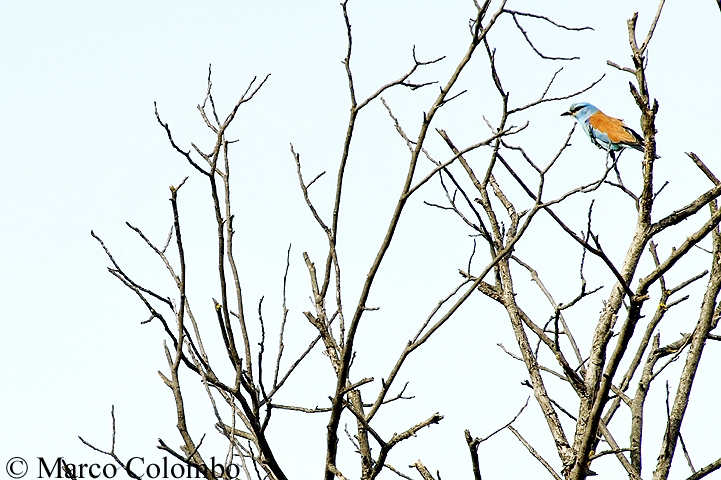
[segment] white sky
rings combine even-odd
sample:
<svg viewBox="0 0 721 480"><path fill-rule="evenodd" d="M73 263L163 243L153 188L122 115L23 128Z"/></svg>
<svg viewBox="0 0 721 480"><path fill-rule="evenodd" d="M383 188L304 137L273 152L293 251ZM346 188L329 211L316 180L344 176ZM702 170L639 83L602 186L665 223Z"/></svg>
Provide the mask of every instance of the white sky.
<svg viewBox="0 0 721 480"><path fill-rule="evenodd" d="M0 357L2 361L0 411L0 459L63 456L76 463L107 462L79 442L78 435L105 449L110 445L110 405L116 406L118 454L160 460L157 437L177 447L172 397L155 372L166 371L159 324L139 325L148 316L140 302L106 271L108 262L89 230L101 236L125 269L144 284L174 295L162 267L123 223L129 221L161 244L171 224L168 186L190 176L180 195L183 234L191 252L190 281L196 313L212 323L211 297L218 296L214 271L214 227L205 181L171 149L153 114L154 100L182 148L212 142L195 107L204 96L208 64L212 64L216 104L224 116L253 76L272 75L257 97L243 108L229 135L241 139L233 148L237 239L248 312L254 314L261 295L269 336L275 343L286 249L292 242L288 358L315 335L301 313L310 307L308 281L300 253L307 250L318 266L324 261L323 237L302 201L288 144L300 152L306 179L328 172L310 191L326 219L349 107L344 69L345 33L339 2L303 2L111 2L0 2L0 143L3 157L0 175ZM403 471L418 458L444 478L472 478L463 429L483 437L513 417L531 391L519 385L527 377L522 367L500 351L497 342L515 351L515 342L503 312L477 294L427 347L413 357L398 385L408 380L415 400L387 409L380 432L389 436L439 411L447 418L395 450L388 462ZM649 52L649 85L660 104L658 179L672 181L659 204L661 213L682 205L709 186L683 152L694 151L719 175L718 138L721 14L713 0L667 3ZM522 24L546 55L582 57L574 62L540 62L507 17L488 38L497 49L499 72L515 106L536 99L556 69L565 66L549 94L558 96L582 88L605 73L606 79L581 97L638 129L638 112L627 88L630 76L606 66L606 59L630 65L626 20L639 10L639 36L644 36L658 4L654 1L556 2L509 1L508 8L545 15L570 26L592 26L596 31L571 33L526 18ZM468 230L457 219L422 204L422 200L442 202L439 184L433 180L413 197L369 302L382 309L365 317L354 376L385 377L391 362L431 309L458 282L457 269L465 269L472 245ZM446 60L417 74L417 80L444 80L465 51L472 1L350 1L354 40L353 66L359 98L409 69L413 44L420 60L446 55ZM348 171L340 238L346 309L351 308L381 238L405 171L405 150L380 102L362 112ZM483 119L498 120L498 98L490 83L481 51L456 88L470 90L438 116L437 127L446 129L458 145L471 144L489 135ZM280 461L295 479L321 475L326 418L276 413L274 434L280 443ZM536 241L554 254L537 257L530 244L518 248L567 302L576 293L578 250L540 220ZM716 425L708 427L717 355L708 357L690 406L697 409L684 432L697 468L719 457ZM531 127L517 139L536 158L547 159L560 147L572 121L558 116L572 101L544 105L527 116ZM481 447L482 473L489 478L542 475L542 470L507 431ZM554 192L593 177L603 165L603 155L578 130L548 187ZM308 361L282 401L322 406L334 384L328 363L318 350ZM617 194L600 195L596 220L603 244L620 260L633 227L632 218L615 214L631 205ZM412 136L438 87L416 91L394 90L384 96ZM536 406L525 411L519 427L557 466L558 462ZM578 232L584 227L589 196L562 210ZM213 435L211 410L201 400L193 429ZM663 426L649 422L647 460L653 462ZM638 181L638 153L628 151L623 158L629 182ZM592 324L601 297L593 298L575 320ZM692 317L662 329L668 342L687 328ZM547 308L521 271L517 280L541 309ZM620 474L615 460L609 457L595 470ZM688 277L706 268L701 255L687 268ZM448 157L436 136L429 141L439 159ZM679 453L675 478L688 476ZM686 233L680 232L660 247L665 252ZM662 407L661 385L652 400ZM698 293L687 308L697 313ZM599 276L594 285L611 283ZM419 178L430 166L421 163ZM569 269L560 275L553 265Z"/></svg>

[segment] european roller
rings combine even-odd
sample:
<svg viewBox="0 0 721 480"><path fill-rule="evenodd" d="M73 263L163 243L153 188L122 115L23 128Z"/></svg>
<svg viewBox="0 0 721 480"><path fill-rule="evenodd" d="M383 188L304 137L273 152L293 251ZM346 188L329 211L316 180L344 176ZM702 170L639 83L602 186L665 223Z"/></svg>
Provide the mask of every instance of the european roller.
<svg viewBox="0 0 721 480"><path fill-rule="evenodd" d="M615 153L629 147L643 152L645 147L644 140L639 134L624 124L622 120L608 116L591 104L583 102L572 104L567 112L562 113L561 116L573 116L578 122L594 144L598 147L608 152L615 159Z"/></svg>

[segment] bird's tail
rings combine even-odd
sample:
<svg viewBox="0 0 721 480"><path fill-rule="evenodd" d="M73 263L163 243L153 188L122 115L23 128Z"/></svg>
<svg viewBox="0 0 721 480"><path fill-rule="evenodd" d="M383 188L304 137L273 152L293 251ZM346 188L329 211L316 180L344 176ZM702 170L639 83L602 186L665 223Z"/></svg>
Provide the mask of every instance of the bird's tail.
<svg viewBox="0 0 721 480"><path fill-rule="evenodd" d="M626 146L637 150L643 152L645 151L645 144L642 140L640 143L626 144L625 143Z"/></svg>
<svg viewBox="0 0 721 480"><path fill-rule="evenodd" d="M626 146L637 150L641 152L645 152L645 144L642 140L641 142L632 144L625 144ZM656 154L655 157L657 159L661 158L660 156Z"/></svg>

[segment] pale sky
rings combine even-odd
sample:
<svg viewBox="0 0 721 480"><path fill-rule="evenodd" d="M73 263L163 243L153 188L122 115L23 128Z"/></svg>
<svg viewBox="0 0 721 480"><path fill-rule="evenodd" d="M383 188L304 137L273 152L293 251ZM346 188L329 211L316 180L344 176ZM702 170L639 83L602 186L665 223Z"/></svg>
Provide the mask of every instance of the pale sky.
<svg viewBox="0 0 721 480"><path fill-rule="evenodd" d="M213 142L195 108L205 94L208 65L212 64L215 100L223 117L255 76L272 75L253 101L242 107L229 136L241 140L232 149L237 244L247 310L254 315L261 296L269 337L276 342L286 250L291 243L288 355L302 351L314 332L301 312L310 309L308 275L300 255L306 250L318 265L325 261L323 236L302 201L289 144L300 153L306 180L327 171L310 191L327 219L350 105L344 69L345 33L339 1L273 2L227 1L198 2L6 1L0 3L0 143L3 157L0 181L0 304L3 395L0 399L0 460L23 456L34 470L39 456L83 463L110 461L80 443L78 435L102 448L110 448L110 405L115 405L118 455L160 460L157 438L177 447L173 398L156 373L166 370L160 324L140 325L149 316L140 301L107 272L108 261L89 231L94 229L133 278L175 296L163 266L124 224L128 221L162 244L172 223L168 187L191 175L180 194L180 208L191 260L189 283L196 313L213 322L212 297L216 295L214 226L207 184L170 146L152 111L154 101L182 148ZM483 437L510 420L531 391L520 385L528 373L496 346L517 347L505 314L478 292L427 346L410 361L402 379L417 398L387 409L380 432L389 436L439 411L446 419L394 450L388 462L407 474L418 458L444 478L472 479L463 429ZM515 106L537 99L555 71L564 66L549 94L562 95L583 88L606 73L603 82L577 99L545 104L525 117L531 125L518 139L531 153L547 160L561 146L573 120L558 116L574 101L588 101L640 131L638 111L627 87L631 76L605 65L607 60L631 66L626 20L639 10L639 38L644 36L657 7L656 1L544 2L510 0L507 8L541 14L570 26L592 26L594 31L569 32L529 18L522 22L537 47L548 55L582 57L572 62L543 62L532 51L508 16L488 36L497 51L498 70ZM649 87L658 102L658 178L671 182L658 208L676 208L710 186L683 152L694 151L720 176L718 153L721 14L714 0L668 1L649 49ZM367 314L359 339L355 376L382 378L432 307L456 285L472 250L471 232L455 217L422 204L444 200L437 180L414 195L369 301L381 309ZM363 98L410 68L413 45L419 59L448 58L416 74L419 81L444 80L465 51L473 1L350 0L349 9L354 36L353 66L358 96ZM379 101L362 112L348 169L339 247L344 277L344 301L351 309L381 239L405 173L406 149ZM498 97L488 80L487 63L481 51L456 88L470 91L449 105L433 126L446 129L459 146L471 144L489 136L483 117L498 121ZM325 417L276 412L273 434L279 442L279 461L294 478L318 478L323 469ZM697 381L684 434L697 468L718 458L717 419L713 397L718 353L710 351ZM530 243L518 249L552 280L560 296L571 299L576 293L579 249L570 243L548 245L545 219L531 232L551 254L539 256ZM544 471L509 432L505 431L479 448L484 478L540 478ZM312 407L327 401L335 382L327 360L319 350L310 356L281 401ZM553 192L592 177L603 168L603 156L578 128L549 188ZM599 195L597 224L609 249L620 262L634 223L617 212L630 206L618 194ZM412 91L397 88L383 95L412 137L438 86ZM518 424L557 467L559 461L534 400ZM214 437L212 412L203 397L190 397L197 411L192 428ZM563 210L577 232L584 228L589 196ZM650 474L662 433L650 423L645 474ZM624 153L629 182L638 181L639 152ZM600 293L575 320L592 324L604 293ZM681 320L662 329L668 341L689 327ZM598 463L600 473L621 474L611 455ZM440 159L450 158L437 136L428 141ZM678 452L673 478L686 478L688 470ZM554 277L554 264L568 266L569 277ZM355 457L346 455L350 478L357 478ZM527 276L518 275L520 291L534 289ZM687 307L691 317L698 311L698 291ZM661 385L651 398L663 410ZM214 444L223 456L223 443L208 439L208 453ZM594 284L610 287L610 279L600 276ZM669 251L682 232L660 247ZM547 308L535 290L529 298ZM432 167L422 162L418 178ZM698 273L698 265L689 265L689 276Z"/></svg>

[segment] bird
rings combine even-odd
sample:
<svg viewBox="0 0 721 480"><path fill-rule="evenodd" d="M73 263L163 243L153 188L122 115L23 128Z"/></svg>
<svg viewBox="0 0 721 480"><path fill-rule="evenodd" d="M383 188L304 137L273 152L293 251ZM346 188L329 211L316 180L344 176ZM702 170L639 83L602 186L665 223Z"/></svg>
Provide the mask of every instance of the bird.
<svg viewBox="0 0 721 480"><path fill-rule="evenodd" d="M644 139L636 132L630 128L620 119L608 116L592 104L584 102L572 104L568 110L560 116L573 116L589 137L592 143L599 148L608 152L615 161L615 152L619 152L628 147L644 152L645 146Z"/></svg>

